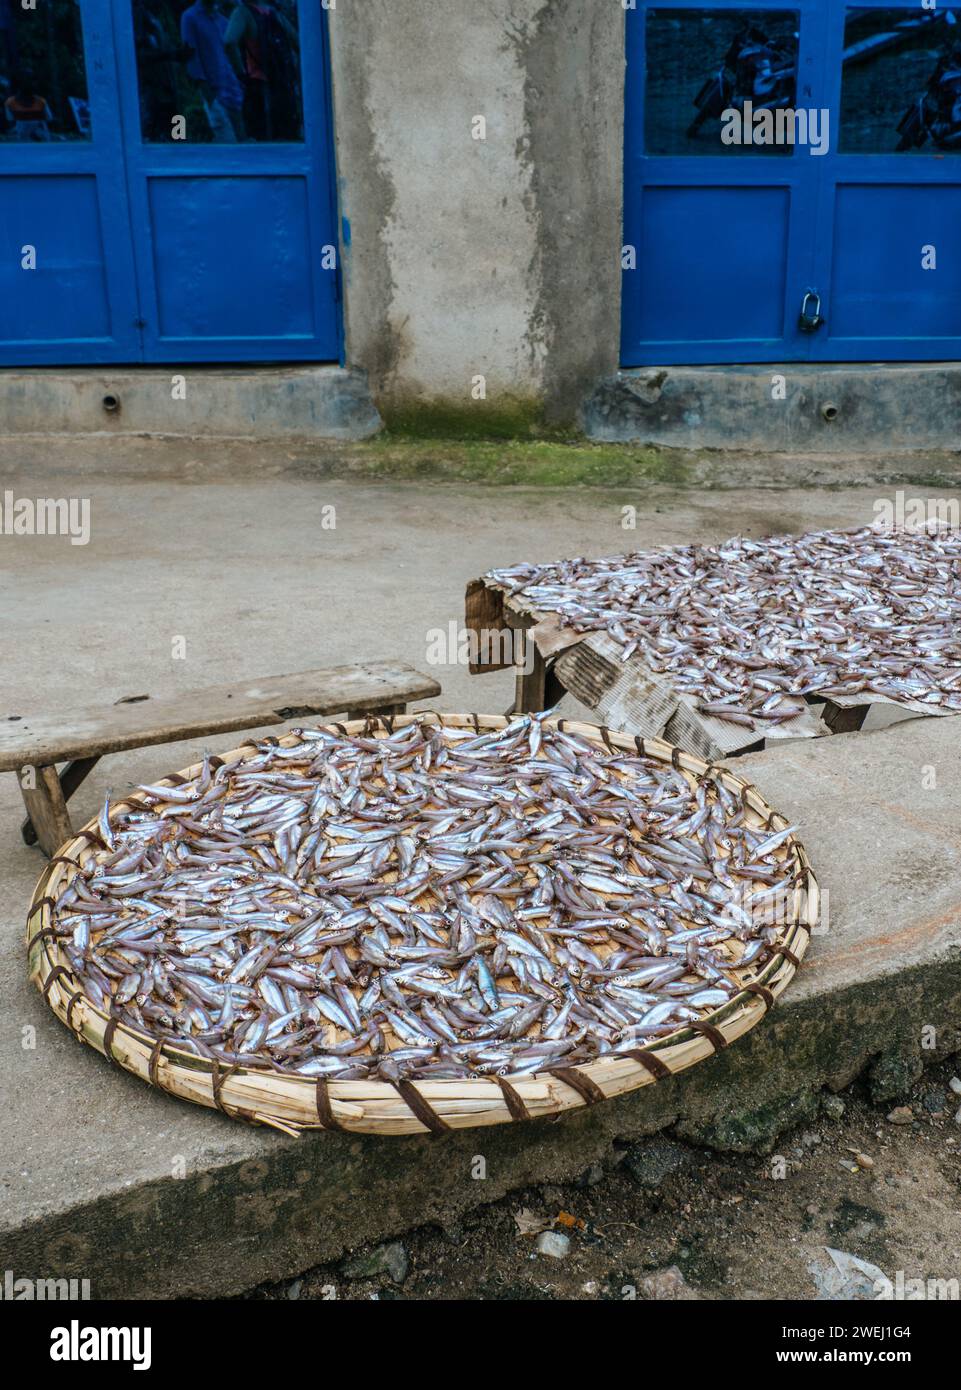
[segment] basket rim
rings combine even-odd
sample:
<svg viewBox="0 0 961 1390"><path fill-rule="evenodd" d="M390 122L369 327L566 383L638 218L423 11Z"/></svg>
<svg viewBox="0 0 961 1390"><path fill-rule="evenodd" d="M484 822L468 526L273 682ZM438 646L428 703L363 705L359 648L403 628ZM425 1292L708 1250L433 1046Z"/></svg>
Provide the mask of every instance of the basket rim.
<svg viewBox="0 0 961 1390"><path fill-rule="evenodd" d="M796 867L791 913L779 928L771 960L729 1000L697 1021L632 1051L533 1073L401 1081L338 1081L286 1072L256 1058L231 1066L207 1059L107 1014L89 999L56 943L51 920L55 896L102 845L95 815L58 849L39 878L28 909L26 935L30 976L51 1008L79 1039L160 1089L294 1135L312 1127L384 1133L382 1125L350 1124L358 1101L404 1103L411 1121L400 1132L443 1132L452 1127L441 1117L447 1101L455 1104L473 1096L502 1101L506 1112L498 1119L484 1118L482 1124L532 1117L523 1098L548 1083L554 1104L543 1115L606 1099L605 1082L612 1097L673 1074L712 1055L759 1023L793 979L819 917L820 889L804 847L793 833L785 841L786 859L793 854ZM762 797L755 785L727 769L656 738L643 738L582 720L552 717L540 719L544 726L578 734L606 749L656 759L699 779L710 775L735 794L774 831L791 824ZM301 725L283 735L247 740L217 757L225 766L245 761L265 742L291 748L301 741L300 728L323 729L336 734L378 736L417 723L482 731L506 727L512 720L532 716L442 712L430 709L399 715L372 714L353 720ZM289 1093L283 1115L241 1104L245 1091L264 1081ZM176 1085L164 1085L163 1073L179 1070L210 1081L210 1094L183 1095ZM173 787L198 775L204 763L200 762L155 780L152 785ZM110 803L110 819L123 809L148 805L136 792ZM291 1119L286 1113L299 1095L314 1120ZM117 1054L126 1042L127 1056Z"/></svg>

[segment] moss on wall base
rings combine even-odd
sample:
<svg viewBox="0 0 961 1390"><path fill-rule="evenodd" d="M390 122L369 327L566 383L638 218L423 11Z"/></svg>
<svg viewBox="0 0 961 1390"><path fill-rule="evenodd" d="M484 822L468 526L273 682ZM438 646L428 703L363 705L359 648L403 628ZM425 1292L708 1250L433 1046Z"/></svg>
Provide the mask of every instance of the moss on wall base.
<svg viewBox="0 0 961 1390"><path fill-rule="evenodd" d="M398 437L414 436L418 438L495 439L552 438L563 437L565 431L548 423L542 401L531 397L499 395L496 399L453 401L448 399L378 398L378 408L389 432Z"/></svg>
<svg viewBox="0 0 961 1390"><path fill-rule="evenodd" d="M639 446L593 445L557 437L532 439L516 438L410 436L391 428L365 444L351 449L351 472L402 479L439 479L477 483L558 486L573 485L614 486L653 482L682 486L687 480L688 466L677 453Z"/></svg>

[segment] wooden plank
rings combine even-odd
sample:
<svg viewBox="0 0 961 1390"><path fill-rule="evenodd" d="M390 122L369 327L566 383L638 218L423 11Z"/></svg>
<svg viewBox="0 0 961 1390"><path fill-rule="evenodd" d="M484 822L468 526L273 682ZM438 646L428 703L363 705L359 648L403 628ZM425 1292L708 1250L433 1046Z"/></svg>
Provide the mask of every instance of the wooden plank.
<svg viewBox="0 0 961 1390"><path fill-rule="evenodd" d="M22 796L38 842L49 858L72 836L72 828L65 800L56 768L52 766L35 767L31 766L23 769L19 779ZM33 774L28 778L36 783L33 787L24 786L23 774Z"/></svg>
<svg viewBox="0 0 961 1390"><path fill-rule="evenodd" d="M157 699L147 695L113 705L54 715L0 717L0 771L14 770L25 765L41 766L135 748L358 709L369 710L436 697L440 692L440 683L405 664L383 662L322 669L265 678L248 684L238 681Z"/></svg>
<svg viewBox="0 0 961 1390"><path fill-rule="evenodd" d="M501 591L489 587L479 579L468 582L465 598L465 625L467 632L473 634L472 655L476 658L469 663L469 674L479 674L507 668L513 663L506 658L502 643L492 643L491 634L498 633L505 629L503 595Z"/></svg>
<svg viewBox="0 0 961 1390"><path fill-rule="evenodd" d="M583 642L585 635L563 624L556 614L549 614L538 622L529 630L541 654L547 659Z"/></svg>

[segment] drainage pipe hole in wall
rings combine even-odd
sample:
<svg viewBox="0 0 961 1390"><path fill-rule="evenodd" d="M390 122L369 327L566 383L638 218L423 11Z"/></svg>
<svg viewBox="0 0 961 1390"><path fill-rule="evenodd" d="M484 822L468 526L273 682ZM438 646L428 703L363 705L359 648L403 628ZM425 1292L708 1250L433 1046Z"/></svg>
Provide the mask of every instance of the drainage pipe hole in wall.
<svg viewBox="0 0 961 1390"><path fill-rule="evenodd" d="M839 407L832 403L827 403L822 406L821 413L824 420L829 424L834 422L839 417Z"/></svg>
<svg viewBox="0 0 961 1390"><path fill-rule="evenodd" d="M117 413L120 409L120 400L118 396L114 394L105 394L102 399L102 406L105 412L110 413Z"/></svg>

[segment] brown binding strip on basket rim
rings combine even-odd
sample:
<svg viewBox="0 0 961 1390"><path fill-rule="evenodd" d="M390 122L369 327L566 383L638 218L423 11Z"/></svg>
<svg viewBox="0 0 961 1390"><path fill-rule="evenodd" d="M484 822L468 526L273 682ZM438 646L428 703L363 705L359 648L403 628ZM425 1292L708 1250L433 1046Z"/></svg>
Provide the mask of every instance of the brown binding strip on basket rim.
<svg viewBox="0 0 961 1390"><path fill-rule="evenodd" d="M36 888L26 924L30 975L55 1013L76 1036L152 1085L179 1097L288 1134L319 1128L381 1134L443 1134L450 1130L554 1115L656 1083L709 1057L757 1025L790 982L804 954L819 913L819 889L803 846L791 836L784 847L796 865L792 910L769 962L736 995L698 1024L686 1026L642 1049L570 1068L507 1078L477 1078L410 1081L400 1086L378 1081L330 1081L319 1098L316 1078L285 1074L255 1060L241 1067L223 1068L109 1017L84 995L52 935L51 905L79 863L96 854L96 818L75 835L47 867ZM732 773L656 739L642 739L565 719L564 728L600 744L663 761L698 778L711 771L766 825L782 830L789 822L765 802L757 790ZM506 726L506 717L426 711L384 720L370 717L335 726L350 733L389 732L417 722L491 731ZM250 758L255 746L249 742L220 756L227 765ZM158 781L172 786L199 773L200 764ZM299 742L296 733L278 739L286 747Z"/></svg>

